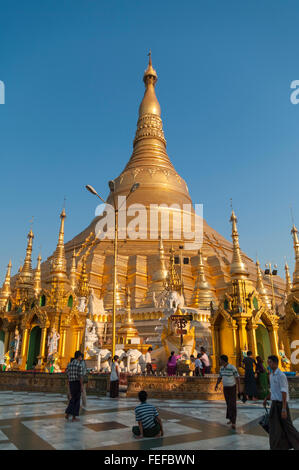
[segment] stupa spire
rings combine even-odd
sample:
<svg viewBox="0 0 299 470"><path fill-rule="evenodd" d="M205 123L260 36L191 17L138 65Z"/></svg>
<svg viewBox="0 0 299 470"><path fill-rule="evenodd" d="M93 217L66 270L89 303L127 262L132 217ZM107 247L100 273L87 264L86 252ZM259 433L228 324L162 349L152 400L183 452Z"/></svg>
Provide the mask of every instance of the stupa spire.
<svg viewBox="0 0 299 470"><path fill-rule="evenodd" d="M210 304L214 299L213 293L210 285L206 279L203 258L202 251L201 248L198 252L198 272L194 290L191 302L191 307L198 308L203 307L205 308L210 307Z"/></svg>
<svg viewBox="0 0 299 470"><path fill-rule="evenodd" d="M292 287L291 278L289 270L289 267L286 261L285 265L285 269L286 283L286 289L285 293L286 297L290 294Z"/></svg>
<svg viewBox="0 0 299 470"><path fill-rule="evenodd" d="M55 251L53 257L51 265L50 276L49 280L52 282L54 281L61 285L67 281L66 272L66 263L64 241L64 227L66 215L64 207L60 215L60 226L57 246Z"/></svg>
<svg viewBox="0 0 299 470"><path fill-rule="evenodd" d="M7 267L7 270L5 278L0 294L0 306L4 306L6 301L9 297L11 294L11 271L12 265L11 260L10 260Z"/></svg>
<svg viewBox="0 0 299 470"><path fill-rule="evenodd" d="M260 264L258 259L256 262L257 270L257 283L256 287L257 291L264 302L269 309L273 308L272 307L272 303L269 297L266 289L263 282L262 273L260 268Z"/></svg>
<svg viewBox="0 0 299 470"><path fill-rule="evenodd" d="M70 279L70 285L72 290L75 291L77 285L76 266L76 257L75 248L73 251L72 258L72 262L71 267L69 281Z"/></svg>
<svg viewBox="0 0 299 470"><path fill-rule="evenodd" d="M239 236L237 228L237 218L233 210L232 211L230 221L232 224L232 229L233 251L233 255L230 270L231 276L235 279L243 279L248 277L248 272L247 268L245 264L242 260L239 243Z"/></svg>
<svg viewBox="0 0 299 470"><path fill-rule="evenodd" d="M39 253L37 260L37 265L34 276L34 291L36 296L40 293L41 289L41 256Z"/></svg>
<svg viewBox="0 0 299 470"><path fill-rule="evenodd" d="M23 266L21 271L20 272L18 280L18 287L21 288L29 288L33 286L33 280L32 259L32 255L33 243L34 235L31 229L27 236L28 240L25 258Z"/></svg>
<svg viewBox="0 0 299 470"><path fill-rule="evenodd" d="M86 259L84 255L82 259L82 264L80 276L78 286L78 296L81 297L88 297L89 293L88 277L86 267Z"/></svg>
<svg viewBox="0 0 299 470"><path fill-rule="evenodd" d="M293 274L293 284L292 291L296 291L299 290L299 248L298 231L295 225L294 224L291 231L293 238L294 245L295 259L295 268Z"/></svg>

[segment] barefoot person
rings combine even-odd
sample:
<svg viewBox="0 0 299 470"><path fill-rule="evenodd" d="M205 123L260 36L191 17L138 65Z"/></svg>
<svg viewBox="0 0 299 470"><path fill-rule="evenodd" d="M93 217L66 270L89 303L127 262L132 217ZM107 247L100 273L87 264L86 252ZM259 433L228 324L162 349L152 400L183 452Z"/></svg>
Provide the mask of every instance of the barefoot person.
<svg viewBox="0 0 299 470"><path fill-rule="evenodd" d="M142 438L143 437L158 437L163 436L163 425L158 412L155 407L147 402L147 391L140 391L138 396L140 403L135 409L135 416L139 426L133 426L132 431L134 436Z"/></svg>
<svg viewBox="0 0 299 470"><path fill-rule="evenodd" d="M113 358L112 367L111 365L110 384L110 397L113 398L118 398L119 394L119 381L120 377L119 360L119 356L115 355Z"/></svg>
<svg viewBox="0 0 299 470"><path fill-rule="evenodd" d="M240 378L236 367L228 363L228 357L225 355L220 355L220 364L221 366L219 376L215 387L215 391L218 391L218 386L221 381L223 382L223 390L225 399L227 406L227 411L226 418L229 420L227 424L231 424L232 429L236 429L237 404L236 406L237 395L240 391Z"/></svg>
<svg viewBox="0 0 299 470"><path fill-rule="evenodd" d="M294 426L292 422L288 405L289 397L289 391L287 377L278 367L278 356L273 355L268 357L268 364L271 370L270 375L270 392L264 400L264 406L266 407L268 398L272 401L269 418L269 430L270 450L285 450L292 449L299 450L299 433Z"/></svg>
<svg viewBox="0 0 299 470"><path fill-rule="evenodd" d="M71 414L73 416L72 421L78 421L79 412L80 408L80 399L83 388L83 379L82 354L80 350L75 352L74 360L68 364L66 371L68 378L69 384L69 388L70 400L67 408L64 414L67 420Z"/></svg>

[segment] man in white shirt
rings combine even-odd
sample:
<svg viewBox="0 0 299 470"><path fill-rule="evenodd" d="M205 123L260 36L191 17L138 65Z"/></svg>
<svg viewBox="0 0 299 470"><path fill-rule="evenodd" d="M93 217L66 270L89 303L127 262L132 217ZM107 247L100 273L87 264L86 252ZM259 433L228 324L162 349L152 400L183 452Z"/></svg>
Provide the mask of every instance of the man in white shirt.
<svg viewBox="0 0 299 470"><path fill-rule="evenodd" d="M151 353L153 349L151 348L153 347L149 347L148 350L145 355L146 368L147 374L152 373L154 376L155 374L152 367L152 362Z"/></svg>
<svg viewBox="0 0 299 470"><path fill-rule="evenodd" d="M221 366L215 389L216 392L218 390L218 386L221 381L223 382L223 391L227 406L227 410L226 417L229 420L227 424L231 424L232 429L236 429L237 405L237 394L240 390L240 378L236 367L228 363L228 357L225 355L220 355L220 364Z"/></svg>
<svg viewBox="0 0 299 470"><path fill-rule="evenodd" d="M269 430L270 450L285 450L294 448L295 450L299 450L299 433L293 425L288 405L289 397L289 391L287 377L278 367L279 362L277 356L272 355L268 357L268 364L271 370L270 377L270 392L264 401L264 406L266 407L268 398L272 401L269 418Z"/></svg>

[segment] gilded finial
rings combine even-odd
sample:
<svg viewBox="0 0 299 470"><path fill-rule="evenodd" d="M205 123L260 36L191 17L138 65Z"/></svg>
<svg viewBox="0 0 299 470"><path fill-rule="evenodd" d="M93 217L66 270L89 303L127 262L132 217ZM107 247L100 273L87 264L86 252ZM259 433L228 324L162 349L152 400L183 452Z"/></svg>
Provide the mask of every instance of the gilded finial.
<svg viewBox="0 0 299 470"><path fill-rule="evenodd" d="M19 274L19 277L17 283L19 288L30 289L33 287L33 281L32 258L32 254L34 234L33 233L31 228L27 236L28 241L26 250L26 254L23 266Z"/></svg>
<svg viewBox="0 0 299 470"><path fill-rule="evenodd" d="M72 261L70 273L70 283L71 289L74 291L76 289L77 283L76 266L76 253L74 248L72 256Z"/></svg>
<svg viewBox="0 0 299 470"><path fill-rule="evenodd" d="M88 277L86 267L86 258L84 255L82 258L82 264L80 276L78 286L78 296L81 297L85 297L87 298L89 294L89 290Z"/></svg>
<svg viewBox="0 0 299 470"><path fill-rule="evenodd" d="M257 271L257 283L256 287L257 291L264 302L269 309L271 309L272 305L271 299L269 297L266 289L263 282L262 272L261 272L259 260L256 261Z"/></svg>
<svg viewBox="0 0 299 470"><path fill-rule="evenodd" d="M11 260L10 260L7 267L7 270L5 278L0 294L0 307L4 306L6 302L6 300L10 297L11 293L11 271L12 265Z"/></svg>
<svg viewBox="0 0 299 470"><path fill-rule="evenodd" d="M198 252L198 272L193 294L191 302L191 307L198 308L204 307L205 308L209 307L210 305L215 299L210 285L206 279L202 252L201 248Z"/></svg>
<svg viewBox="0 0 299 470"><path fill-rule="evenodd" d="M41 290L41 256L39 253L37 260L37 265L34 276L34 292L37 297Z"/></svg>
<svg viewBox="0 0 299 470"><path fill-rule="evenodd" d="M155 86L158 78L157 74L152 65L151 51L148 55L149 55L149 63L147 68L144 73L143 80L146 88L143 99L140 106L139 111L139 118L145 115L150 114L156 115L160 117L161 115L161 109L155 93Z"/></svg>
<svg viewBox="0 0 299 470"><path fill-rule="evenodd" d="M233 209L232 211L230 221L232 224L232 230L233 250L233 254L230 271L231 275L234 279L243 279L249 276L247 268L245 264L242 260L239 243L239 236L237 228L237 218Z"/></svg>
<svg viewBox="0 0 299 470"><path fill-rule="evenodd" d="M56 287L63 287L63 286L67 280L66 273L66 263L64 241L64 226L66 215L65 209L63 207L60 217L60 226L57 246L53 257L51 265L50 276L48 282L54 283Z"/></svg>
<svg viewBox="0 0 299 470"><path fill-rule="evenodd" d="M285 293L286 297L290 294L292 287L291 278L289 270L289 266L288 266L287 262L285 262L285 266L286 284L286 289Z"/></svg>

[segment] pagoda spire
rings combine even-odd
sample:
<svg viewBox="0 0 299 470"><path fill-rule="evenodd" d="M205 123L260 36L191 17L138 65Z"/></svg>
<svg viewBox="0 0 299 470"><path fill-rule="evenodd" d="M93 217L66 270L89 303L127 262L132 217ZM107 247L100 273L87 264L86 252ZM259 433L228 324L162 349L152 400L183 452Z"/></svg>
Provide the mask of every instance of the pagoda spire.
<svg viewBox="0 0 299 470"><path fill-rule="evenodd" d="M174 251L173 246L170 251L170 263L168 275L167 277L165 286L168 291L176 291L182 294L182 287L179 275L176 269L175 264L175 262Z"/></svg>
<svg viewBox="0 0 299 470"><path fill-rule="evenodd" d="M50 274L49 281L55 284L57 283L59 285L66 283L67 279L66 272L66 263L64 241L64 226L66 215L65 209L63 209L60 215L60 226L57 246L52 259Z"/></svg>
<svg viewBox="0 0 299 470"><path fill-rule="evenodd" d="M79 281L78 286L78 296L81 297L85 297L87 298L89 294L89 290L88 277L86 267L86 258L84 255L82 258L82 264Z"/></svg>
<svg viewBox="0 0 299 470"><path fill-rule="evenodd" d="M4 306L8 298L10 297L11 293L11 271L12 265L11 260L10 260L7 267L7 270L4 282L1 290L0 297L0 307Z"/></svg>
<svg viewBox="0 0 299 470"><path fill-rule="evenodd" d="M198 252L198 259L199 257L198 266L198 272L194 290L191 302L191 307L197 308L204 307L210 307L211 303L214 299L213 293L210 285L206 279L202 252L201 248Z"/></svg>
<svg viewBox="0 0 299 470"><path fill-rule="evenodd" d="M270 309L272 308L272 304L267 292L267 291L264 285L262 276L262 272L261 272L259 260L256 261L257 271L257 283L256 287L257 291L265 304Z"/></svg>
<svg viewBox="0 0 299 470"><path fill-rule="evenodd" d="M33 287L33 281L32 258L32 252L34 235L31 229L27 236L28 240L25 258L23 266L19 274L18 282L17 283L19 288L24 289L22 288L29 289Z"/></svg>
<svg viewBox="0 0 299 470"><path fill-rule="evenodd" d="M139 338L139 334L131 314L131 299L130 288L128 287L126 291L126 311L124 320L118 329L117 334L118 339L118 343L126 345L128 344L132 344L131 342L133 338Z"/></svg>
<svg viewBox="0 0 299 470"><path fill-rule="evenodd" d="M285 269L286 283L286 288L285 295L287 298L290 293L292 288L291 278L289 270L289 267L286 261L285 265Z"/></svg>
<svg viewBox="0 0 299 470"><path fill-rule="evenodd" d="M233 255L231 264L230 271L232 278L237 279L244 279L248 277L248 272L247 268L245 264L242 260L239 243L239 236L237 228L237 218L233 210L232 211L230 221L232 224L232 229L233 251Z"/></svg>
<svg viewBox="0 0 299 470"><path fill-rule="evenodd" d="M72 258L72 262L71 267L69 281L70 279L70 285L72 290L75 291L77 285L76 266L76 257L75 248L73 251Z"/></svg>
<svg viewBox="0 0 299 470"><path fill-rule="evenodd" d="M295 268L293 274L293 284L292 291L298 291L299 289L299 248L298 231L295 225L294 224L291 231L293 238L294 245L295 259Z"/></svg>
<svg viewBox="0 0 299 470"><path fill-rule="evenodd" d="M37 265L34 276L34 292L37 297L41 290L41 256L39 253L37 260Z"/></svg>

